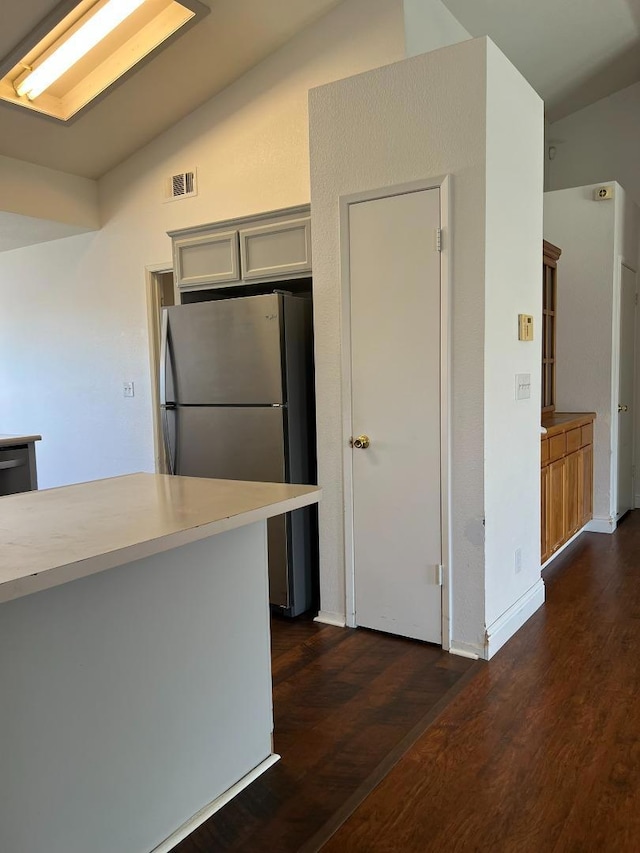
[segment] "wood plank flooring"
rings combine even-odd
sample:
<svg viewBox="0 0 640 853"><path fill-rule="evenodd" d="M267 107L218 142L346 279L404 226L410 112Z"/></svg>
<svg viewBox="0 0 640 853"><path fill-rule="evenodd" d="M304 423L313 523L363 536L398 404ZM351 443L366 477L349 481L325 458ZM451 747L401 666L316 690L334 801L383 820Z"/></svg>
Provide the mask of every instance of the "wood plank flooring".
<svg viewBox="0 0 640 853"><path fill-rule="evenodd" d="M317 848L390 768L442 708L484 664L449 655L434 646L364 630L348 630L302 620L291 622L272 620L272 666L274 685L275 748L283 759L175 848L173 853L216 853L226 850L277 853Z"/></svg>
<svg viewBox="0 0 640 853"><path fill-rule="evenodd" d="M457 697L329 841L322 853L346 853L350 851L483 853L635 853L640 847L640 510L628 514L614 535L585 534L545 572L547 603Z"/></svg>

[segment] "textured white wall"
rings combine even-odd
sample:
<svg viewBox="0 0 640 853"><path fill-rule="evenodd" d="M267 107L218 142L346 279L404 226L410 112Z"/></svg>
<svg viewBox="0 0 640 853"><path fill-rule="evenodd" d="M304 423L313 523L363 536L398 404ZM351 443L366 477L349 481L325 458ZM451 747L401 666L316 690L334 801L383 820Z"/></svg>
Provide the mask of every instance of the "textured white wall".
<svg viewBox="0 0 640 853"><path fill-rule="evenodd" d="M489 627L540 580L540 478L539 457L541 345L541 296L540 279L543 207L543 101L493 43L487 45L487 136L485 296L484 427L486 549L485 553L486 622ZM518 341L518 313L534 315L535 342ZM530 373L532 391L530 400L515 401L515 373ZM521 549L522 569L515 573L515 549Z"/></svg>
<svg viewBox="0 0 640 853"><path fill-rule="evenodd" d="M404 0L406 55L410 57L471 38L470 34L444 4L441 0Z"/></svg>
<svg viewBox="0 0 640 853"><path fill-rule="evenodd" d="M612 336L615 259L615 204L611 202L597 202L593 200L593 185L548 192L544 196L544 237L563 249L558 265L557 318L557 374L556 411L593 411L597 413L594 435L594 518L609 520L614 511L611 489L612 445Z"/></svg>
<svg viewBox="0 0 640 853"><path fill-rule="evenodd" d="M547 162L547 174L546 189L553 190L615 180L622 184L635 202L640 204L640 162L638 158L640 147L640 83L637 83L572 114L548 127L547 134L548 142L556 147L555 159Z"/></svg>
<svg viewBox="0 0 640 853"><path fill-rule="evenodd" d="M347 437L342 434L341 329L341 282L339 228L339 198L343 195L449 174L453 175L453 406L451 414L453 466L451 483L454 593L453 645L481 649L484 635L483 510L483 331L485 200L485 73L486 41L479 38L310 91L311 196L313 213L314 291L318 409L319 476L324 492L320 508L322 577L321 598L323 611L345 614L345 583L342 466L343 447Z"/></svg>
<svg viewBox="0 0 640 853"><path fill-rule="evenodd" d="M99 186L103 227L99 232L0 254L0 294L3 306L3 333L0 337L0 430L4 432L35 432L44 435L37 451L41 487L46 487L140 470L153 470L153 445L144 266L150 264L172 264L168 230L309 201L307 91L313 86L399 59L404 55L402 0L348 0L217 96L102 179ZM198 169L199 197L163 205L163 181L169 174L195 165ZM122 381L134 380L136 397L129 400L122 397Z"/></svg>

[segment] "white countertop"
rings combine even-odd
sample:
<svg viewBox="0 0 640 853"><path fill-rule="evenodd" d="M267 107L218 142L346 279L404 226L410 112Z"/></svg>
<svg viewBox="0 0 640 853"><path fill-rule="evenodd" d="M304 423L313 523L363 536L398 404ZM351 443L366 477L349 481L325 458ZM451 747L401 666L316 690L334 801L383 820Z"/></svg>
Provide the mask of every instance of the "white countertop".
<svg viewBox="0 0 640 853"><path fill-rule="evenodd" d="M315 503L319 500L321 491L318 487L172 476L141 473L47 490L27 492L0 498L0 603L64 583L228 530Z"/></svg>
<svg viewBox="0 0 640 853"><path fill-rule="evenodd" d="M42 439L41 435L18 435L0 434L0 447L20 445L38 441Z"/></svg>

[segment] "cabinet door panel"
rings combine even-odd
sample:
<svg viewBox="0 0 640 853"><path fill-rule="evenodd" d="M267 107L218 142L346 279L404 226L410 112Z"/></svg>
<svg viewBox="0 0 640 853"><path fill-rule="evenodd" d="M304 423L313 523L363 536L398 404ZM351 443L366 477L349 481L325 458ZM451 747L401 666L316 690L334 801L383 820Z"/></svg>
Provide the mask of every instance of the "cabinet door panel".
<svg viewBox="0 0 640 853"><path fill-rule="evenodd" d="M174 270L177 287L188 287L227 283L238 281L240 277L238 257L238 231L225 232L174 239Z"/></svg>
<svg viewBox="0 0 640 853"><path fill-rule="evenodd" d="M547 511L548 529L548 546L551 553L557 549L564 542L566 529L565 520L565 459L561 459L547 466L549 480L548 489L549 502Z"/></svg>
<svg viewBox="0 0 640 853"><path fill-rule="evenodd" d="M298 219L275 223L240 230L240 248L243 279L248 280L279 278L311 272L311 247L310 216Z"/></svg>
<svg viewBox="0 0 640 853"><path fill-rule="evenodd" d="M549 558L551 551L549 544L549 523L548 519L549 501L549 471L548 467L541 468L541 564L545 562Z"/></svg>
<svg viewBox="0 0 640 853"><path fill-rule="evenodd" d="M589 445L580 450L581 458L582 480L582 525L586 524L593 516L593 446Z"/></svg>
<svg viewBox="0 0 640 853"><path fill-rule="evenodd" d="M565 516L566 530L565 537L569 538L579 529L582 516L582 496L581 455L578 451L567 456L565 460Z"/></svg>

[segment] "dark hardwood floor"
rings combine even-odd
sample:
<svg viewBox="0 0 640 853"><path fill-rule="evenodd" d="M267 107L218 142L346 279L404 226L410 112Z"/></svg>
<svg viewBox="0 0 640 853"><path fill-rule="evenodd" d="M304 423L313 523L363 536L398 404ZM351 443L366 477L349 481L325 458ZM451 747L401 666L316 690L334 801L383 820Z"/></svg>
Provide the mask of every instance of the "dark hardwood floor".
<svg viewBox="0 0 640 853"><path fill-rule="evenodd" d="M277 853L316 849L387 772L451 699L485 664L449 655L433 646L364 630L347 630L303 620L291 622L272 620L272 665L274 685L275 749L283 759L175 848L173 853L216 853L226 850Z"/></svg>
<svg viewBox="0 0 640 853"><path fill-rule="evenodd" d="M583 534L545 573L547 603L456 698L323 848L323 853L358 851L477 853L633 853L640 849L640 510L628 514L614 535Z"/></svg>
<svg viewBox="0 0 640 853"><path fill-rule="evenodd" d="M626 516L615 535L583 534L545 573L547 603L487 665L439 653L435 648L365 631L346 631L308 622L274 623L273 656L277 749L284 759L175 849L177 853L215 853L226 850L343 853L441 853L635 853L640 850L640 510Z"/></svg>

